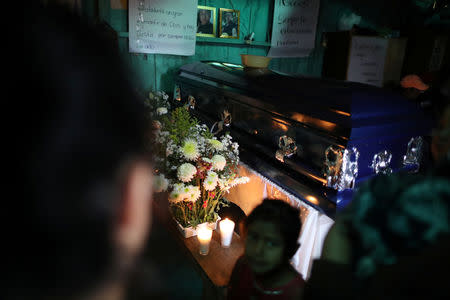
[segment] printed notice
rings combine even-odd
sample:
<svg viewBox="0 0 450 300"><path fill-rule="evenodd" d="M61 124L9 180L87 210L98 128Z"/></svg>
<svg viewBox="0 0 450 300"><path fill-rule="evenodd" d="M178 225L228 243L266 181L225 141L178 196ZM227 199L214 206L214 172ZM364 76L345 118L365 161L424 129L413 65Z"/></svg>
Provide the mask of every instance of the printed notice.
<svg viewBox="0 0 450 300"><path fill-rule="evenodd" d="M272 31L271 47L268 54L269 57L304 57L309 55L315 45L315 39L320 0L275 0L274 15Z"/></svg>
<svg viewBox="0 0 450 300"><path fill-rule="evenodd" d="M197 0L129 0L129 51L135 53L153 53L183 55L187 56L195 54L197 5Z"/></svg>
<svg viewBox="0 0 450 300"><path fill-rule="evenodd" d="M388 39L376 37L354 36L353 35L351 43L350 56L347 74L347 80L350 81L359 82L381 87L383 83L384 66L386 57L388 43Z"/></svg>

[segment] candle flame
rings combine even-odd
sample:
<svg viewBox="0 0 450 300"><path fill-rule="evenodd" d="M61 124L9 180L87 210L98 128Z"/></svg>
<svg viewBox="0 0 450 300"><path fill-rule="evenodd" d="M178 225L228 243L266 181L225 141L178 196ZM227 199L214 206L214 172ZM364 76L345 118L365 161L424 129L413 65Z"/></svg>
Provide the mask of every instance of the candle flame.
<svg viewBox="0 0 450 300"><path fill-rule="evenodd" d="M205 240L210 240L212 236L212 230L209 228L205 226L206 227L200 227L198 230L198 235L197 233L198 239Z"/></svg>

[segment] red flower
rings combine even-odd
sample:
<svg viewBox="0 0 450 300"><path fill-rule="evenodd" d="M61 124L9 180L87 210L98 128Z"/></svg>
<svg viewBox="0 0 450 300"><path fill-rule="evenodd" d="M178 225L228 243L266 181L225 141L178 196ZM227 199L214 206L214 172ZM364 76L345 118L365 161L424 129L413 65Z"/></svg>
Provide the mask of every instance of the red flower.
<svg viewBox="0 0 450 300"><path fill-rule="evenodd" d="M208 192L208 197L213 198L215 197L215 192L211 191Z"/></svg>
<svg viewBox="0 0 450 300"><path fill-rule="evenodd" d="M200 179L204 179L205 177L205 175L202 169L198 168L197 167L197 172L196 177Z"/></svg>
<svg viewBox="0 0 450 300"><path fill-rule="evenodd" d="M206 199L203 203L202 207L205 208L207 207L207 203Z"/></svg>

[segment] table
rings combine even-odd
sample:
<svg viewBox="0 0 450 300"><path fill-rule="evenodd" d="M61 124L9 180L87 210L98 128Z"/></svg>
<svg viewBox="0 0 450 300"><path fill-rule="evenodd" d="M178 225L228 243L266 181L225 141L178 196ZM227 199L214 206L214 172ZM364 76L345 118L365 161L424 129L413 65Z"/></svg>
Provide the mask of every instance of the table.
<svg viewBox="0 0 450 300"><path fill-rule="evenodd" d="M197 237L184 238L177 227L175 221L171 218L166 201L163 197L156 197L153 202L154 213L153 215L161 221L168 230L175 238L179 244L181 249L191 260L195 268L199 273L203 281L203 299L222 299L225 294L225 289L229 282L234 265L237 260L244 252L244 242L242 238L234 232L231 244L229 248L225 248L221 247L219 229L213 231L210 247L208 255L204 256L199 254L199 243Z"/></svg>
<svg viewBox="0 0 450 300"><path fill-rule="evenodd" d="M187 248L195 261L212 283L217 287L225 287L228 285L232 270L236 261L244 252L244 244L241 238L234 232L232 242L229 248L225 248L221 247L220 236L218 230L214 230L210 246L209 254L205 256L199 254L199 243L196 236L185 239L179 234L180 239L182 239L185 247Z"/></svg>

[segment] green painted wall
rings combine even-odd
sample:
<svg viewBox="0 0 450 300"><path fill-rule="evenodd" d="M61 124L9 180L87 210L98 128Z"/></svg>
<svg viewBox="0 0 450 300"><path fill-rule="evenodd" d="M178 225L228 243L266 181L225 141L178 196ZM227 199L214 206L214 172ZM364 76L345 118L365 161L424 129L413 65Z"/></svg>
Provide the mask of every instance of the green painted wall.
<svg viewBox="0 0 450 300"><path fill-rule="evenodd" d="M270 36L272 21L273 1L267 0L198 0L199 5L228 8L240 10L241 31L239 44L214 42L207 42L207 37L197 41L195 56L182 56L159 54L136 54L128 53L128 40L127 36L128 28L128 10L111 9L109 0L100 0L98 9L100 18L110 24L112 28L119 32L119 48L125 60L134 72L134 79L138 89L143 90L163 90L171 92L173 88L172 76L179 67L192 61L209 60L227 61L233 63L241 63L240 54L266 55L269 49ZM316 38L316 48L308 58L293 58L273 59L270 64L270 68L285 72L306 74L316 76L320 76L321 71L323 50L320 44L320 38ZM248 45L243 42L243 37L251 32L255 32L254 40L258 42L267 42L266 45ZM328 30L333 30L334 25L330 26L330 22L319 17L318 32L321 32L326 25ZM322 0L321 11L333 11L333 6L326 6L322 4L328 0Z"/></svg>
<svg viewBox="0 0 450 300"><path fill-rule="evenodd" d="M106 21L113 29L119 33L119 48L126 62L130 65L137 88L142 91L155 90L164 90L171 93L173 86L172 76L179 67L192 61L207 60L215 60L236 63L240 63L240 54L266 55L269 50L268 46L245 45L242 38L249 33L255 32L255 41L270 43L270 38L274 0L198 0L198 5L239 9L241 16L241 26L240 43L205 42L207 38L197 39L195 56L181 56L158 54L133 54L128 52L128 13L126 9L111 9L109 0L98 0L97 14L100 19ZM407 12L406 2L401 0L321 0L316 36L315 48L309 56L304 58L282 58L272 59L269 68L283 72L300 74L319 77L321 74L324 49L322 45L322 33L338 31L338 23L342 15L351 12L362 16L360 25L369 28L405 27L414 22L421 22L414 15ZM216 41L224 39L212 39Z"/></svg>

